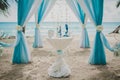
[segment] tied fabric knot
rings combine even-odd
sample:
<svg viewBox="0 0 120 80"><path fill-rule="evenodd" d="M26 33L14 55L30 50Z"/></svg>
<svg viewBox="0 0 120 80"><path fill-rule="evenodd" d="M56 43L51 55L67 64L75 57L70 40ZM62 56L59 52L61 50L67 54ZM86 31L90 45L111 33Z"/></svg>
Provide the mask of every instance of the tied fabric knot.
<svg viewBox="0 0 120 80"><path fill-rule="evenodd" d="M19 31L22 31L22 26L19 26L19 25L15 28Z"/></svg>
<svg viewBox="0 0 120 80"><path fill-rule="evenodd" d="M36 28L39 28L41 26L38 24L36 24Z"/></svg>
<svg viewBox="0 0 120 80"><path fill-rule="evenodd" d="M100 32L103 30L103 26L102 25L98 25L96 28L97 31Z"/></svg>
<svg viewBox="0 0 120 80"><path fill-rule="evenodd" d="M85 27L86 25L86 24L82 24L82 28L87 28Z"/></svg>

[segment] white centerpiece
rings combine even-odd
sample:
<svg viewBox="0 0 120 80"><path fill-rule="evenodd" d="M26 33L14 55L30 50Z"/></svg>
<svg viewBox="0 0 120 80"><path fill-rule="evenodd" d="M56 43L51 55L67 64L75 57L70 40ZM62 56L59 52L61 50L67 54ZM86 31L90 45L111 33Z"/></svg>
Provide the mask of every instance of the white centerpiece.
<svg viewBox="0 0 120 80"><path fill-rule="evenodd" d="M63 49L64 49L69 45L72 40L72 38L70 37L64 37L62 38L47 38L48 41L53 47L54 48L56 49L58 56L57 61L56 59L55 63L51 64L53 65L49 67L51 68L48 69L48 72L49 76L56 77L66 77L70 75L71 71L70 69L63 58Z"/></svg>

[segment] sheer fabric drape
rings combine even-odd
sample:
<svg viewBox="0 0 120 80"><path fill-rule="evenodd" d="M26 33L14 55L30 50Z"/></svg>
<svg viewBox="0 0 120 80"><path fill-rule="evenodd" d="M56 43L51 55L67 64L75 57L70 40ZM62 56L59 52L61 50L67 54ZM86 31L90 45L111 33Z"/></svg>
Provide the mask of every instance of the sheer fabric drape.
<svg viewBox="0 0 120 80"><path fill-rule="evenodd" d="M18 3L18 20L17 33L16 44L14 50L12 62L15 63L19 64L23 63L27 63L31 61L30 54L27 44L26 39L22 31L22 27L25 26L28 21L33 14L37 9L34 8L39 7L36 5L39 5L41 1L42 0L19 0Z"/></svg>
<svg viewBox="0 0 120 80"><path fill-rule="evenodd" d="M92 51L90 55L89 62L91 64L101 64L99 65L103 64L102 65L106 64L106 57L104 49L104 46L110 50L110 51L114 51L110 46L107 40L102 32L103 28L102 24L103 16L104 2L104 0L78 0L86 14L87 14L96 27L96 34L94 43Z"/></svg>
<svg viewBox="0 0 120 80"><path fill-rule="evenodd" d="M36 24L35 31L34 41L33 46L34 48L38 48L41 47L42 49L43 45L43 44L40 31L39 28L40 28L40 24L42 21L44 19L51 9L56 1L57 0L42 0L42 2L39 7L38 10L38 12L36 12L35 19Z"/></svg>
<svg viewBox="0 0 120 80"><path fill-rule="evenodd" d="M66 0L66 1L71 9L72 9L74 13L78 19L79 20L80 20L82 24L81 27L82 25L82 29L81 42L81 46L79 47L84 48L89 48L90 46L88 34L86 27L86 23L87 19L86 20L86 15L83 11L79 3L78 4L78 0Z"/></svg>

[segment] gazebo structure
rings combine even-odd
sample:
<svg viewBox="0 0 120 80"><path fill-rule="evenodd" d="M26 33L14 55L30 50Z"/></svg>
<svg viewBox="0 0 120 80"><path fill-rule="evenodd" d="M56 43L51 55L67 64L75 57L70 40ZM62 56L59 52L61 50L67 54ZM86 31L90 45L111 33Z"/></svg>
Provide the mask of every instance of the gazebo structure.
<svg viewBox="0 0 120 80"><path fill-rule="evenodd" d="M110 50L110 51L114 51L115 50L111 48L107 40L102 32L103 28L102 23L103 16L103 12L104 6L103 7L104 1L105 0L66 0L66 1L71 9L74 13L78 19L82 24L82 38L81 47L84 48L88 48L90 47L88 34L86 26L87 17L88 18L94 23L96 30L96 34L94 44L90 55L89 62L90 64L101 65L105 65L106 63L106 58L104 48L104 46ZM28 63L31 61L29 49L28 49L26 40L22 31L23 26L25 26L29 20L32 15L35 14L36 14L35 22L36 22L35 34L33 46L35 48L42 48L43 46L42 39L40 35L40 31L39 30L41 21L42 21L49 12L53 6L56 1L57 0L18 0L18 15L17 22L18 26L17 27L17 35L16 42L14 46L14 50L12 62L13 63L17 64Z"/></svg>

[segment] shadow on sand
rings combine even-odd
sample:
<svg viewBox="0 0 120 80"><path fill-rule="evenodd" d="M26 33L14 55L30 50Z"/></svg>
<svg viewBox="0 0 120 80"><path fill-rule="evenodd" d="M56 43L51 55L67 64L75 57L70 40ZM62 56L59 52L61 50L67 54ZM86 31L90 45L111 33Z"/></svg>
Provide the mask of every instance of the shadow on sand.
<svg viewBox="0 0 120 80"><path fill-rule="evenodd" d="M95 75L96 76L93 76L87 80L120 80L120 77L119 77L115 74L113 70L109 69L110 68L106 65L100 65L96 66L97 71L98 70L101 71L100 73Z"/></svg>

